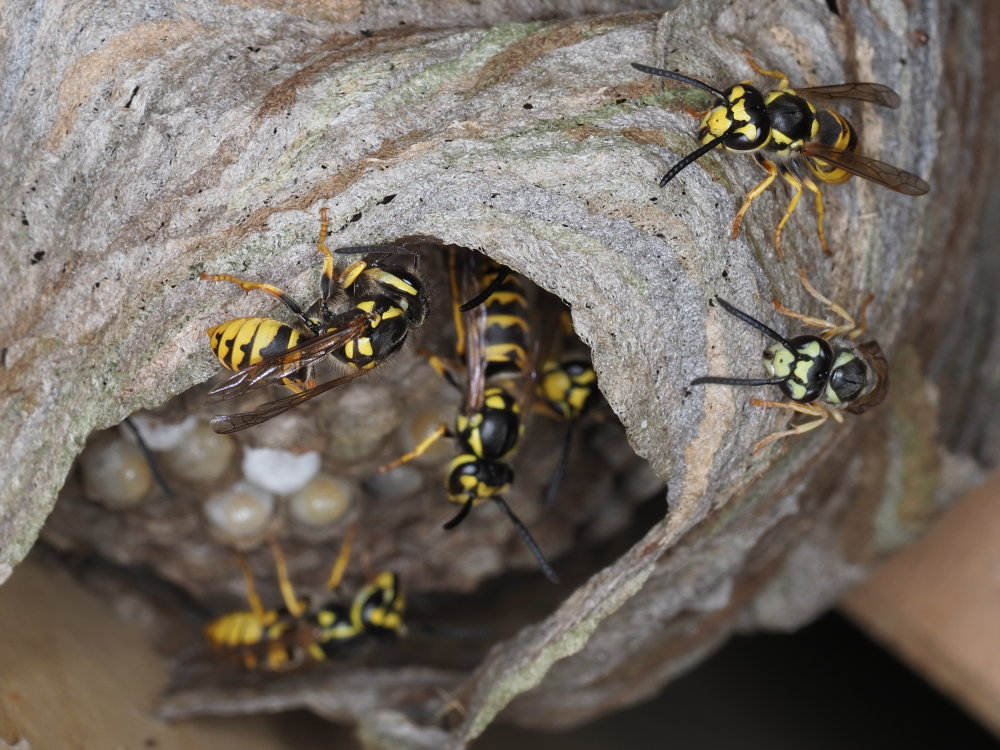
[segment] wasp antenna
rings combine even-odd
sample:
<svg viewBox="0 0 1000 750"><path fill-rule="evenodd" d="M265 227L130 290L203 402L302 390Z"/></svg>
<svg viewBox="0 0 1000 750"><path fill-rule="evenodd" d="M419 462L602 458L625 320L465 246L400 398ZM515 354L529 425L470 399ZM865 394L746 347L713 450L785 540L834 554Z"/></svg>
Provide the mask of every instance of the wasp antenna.
<svg viewBox="0 0 1000 750"><path fill-rule="evenodd" d="M386 255L397 254L406 254L419 255L418 251L407 247L391 245L362 245L360 246L350 246L338 248L332 252L339 254L382 254Z"/></svg>
<svg viewBox="0 0 1000 750"><path fill-rule="evenodd" d="M500 497L493 497L493 499L502 509L512 522L525 543L535 557L542 571L548 580L556 585L561 581L543 554L537 543L533 538L528 530L505 501Z"/></svg>
<svg viewBox="0 0 1000 750"><path fill-rule="evenodd" d="M174 497L175 493L164 477L156 460L150 448L142 436L141 432L130 416L126 417L124 422L135 438L138 446L156 482L167 496Z"/></svg>
<svg viewBox="0 0 1000 750"><path fill-rule="evenodd" d="M464 504L456 516L442 526L446 530L451 530L460 524L466 517L471 509L473 502L473 498L469 498Z"/></svg>
<svg viewBox="0 0 1000 750"><path fill-rule="evenodd" d="M716 297L715 300L722 308L732 315L763 333L774 340L782 344L791 351L794 351L794 347L782 336L772 329L753 317L735 307L720 297Z"/></svg>
<svg viewBox="0 0 1000 750"><path fill-rule="evenodd" d="M577 423L577 419L573 419L569 424L565 433L559 459L557 466L544 493L542 505L547 508L553 504L556 498L567 467L574 434L574 428Z"/></svg>
<svg viewBox="0 0 1000 750"><path fill-rule="evenodd" d="M490 284L477 295L463 304L458 308L460 312L466 312L484 303L500 286L510 273L510 268L501 265L495 277Z"/></svg>
<svg viewBox="0 0 1000 750"><path fill-rule="evenodd" d="M706 376L697 378L691 381L689 385L714 384L741 386L750 386L779 385L788 381L790 377L779 377L755 379L747 379L726 377Z"/></svg>
<svg viewBox="0 0 1000 750"><path fill-rule="evenodd" d="M720 99L725 101L726 97L723 92L699 80L671 71L653 67L634 62L630 65L637 70L649 74L660 76L696 87L712 93Z"/></svg>
<svg viewBox="0 0 1000 750"><path fill-rule="evenodd" d="M721 144L723 140L729 136L729 131L708 142L686 156L673 166L661 179L659 184L662 188L681 171L695 161Z"/></svg>

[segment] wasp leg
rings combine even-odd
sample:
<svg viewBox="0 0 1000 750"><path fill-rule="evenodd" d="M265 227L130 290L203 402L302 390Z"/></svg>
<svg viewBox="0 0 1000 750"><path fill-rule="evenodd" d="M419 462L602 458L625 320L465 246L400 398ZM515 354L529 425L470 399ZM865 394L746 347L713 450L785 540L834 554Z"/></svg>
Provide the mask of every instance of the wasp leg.
<svg viewBox="0 0 1000 750"><path fill-rule="evenodd" d="M743 218L753 201L771 185L777 176L779 171L776 165L758 154L754 154L757 161L769 174L747 194L741 207L734 218L732 225L731 238L735 239L738 235Z"/></svg>
<svg viewBox="0 0 1000 750"><path fill-rule="evenodd" d="M334 257L329 247L326 243L326 238L328 234L328 208L322 207L320 211L321 226L316 250L324 256L321 280L321 298L325 304L330 298L333 290L337 284L338 278L334 262Z"/></svg>
<svg viewBox="0 0 1000 750"><path fill-rule="evenodd" d="M456 250L452 249L448 254L448 271L450 292L453 301L452 312L456 335L456 357L461 360L465 354L464 350L466 337L464 315L461 311L459 301L461 297L457 265Z"/></svg>
<svg viewBox="0 0 1000 750"><path fill-rule="evenodd" d="M774 78L779 79L778 88L783 89L787 89L790 84L787 75L780 71L763 69L757 64L749 50L744 50L744 55L751 68L756 72L761 75Z"/></svg>
<svg viewBox="0 0 1000 750"><path fill-rule="evenodd" d="M254 617L259 621L263 622L265 618L265 611L258 593L256 589L253 573L244 555L240 551L235 551L236 558L244 579L245 594L249 606Z"/></svg>
<svg viewBox="0 0 1000 750"><path fill-rule="evenodd" d="M379 473L383 473L391 470L422 456L437 440L444 436L448 436L448 429L446 424L441 423L418 444L410 451L393 461L378 468Z"/></svg>
<svg viewBox="0 0 1000 750"><path fill-rule="evenodd" d="M796 402L778 402L762 400L754 398L750 401L752 405L767 408L781 408L816 417L814 420L793 426L786 430L780 431L767 436L756 443L751 450L751 455L755 454L766 445L782 438L805 433L820 426L833 416L836 421L842 422L843 418L839 413L829 410L818 404L803 404Z"/></svg>
<svg viewBox="0 0 1000 750"><path fill-rule="evenodd" d="M868 327L865 319L867 308L875 296L870 294L862 305L861 311L858 322L841 306L828 298L817 290L808 280L805 269L799 268L799 274L803 285L809 294L822 303L832 312L841 318L844 322L839 325L831 321L797 313L783 306L777 299L773 300L774 307L781 314L794 318L812 326L824 329L821 335L825 339L829 339L839 335L847 335L852 339L858 338Z"/></svg>
<svg viewBox="0 0 1000 750"><path fill-rule="evenodd" d="M824 221L825 209L821 191L814 181L808 177L803 178L804 186L814 193L817 218L817 230L823 252L829 256L833 256L827 242L824 227Z"/></svg>
<svg viewBox="0 0 1000 750"><path fill-rule="evenodd" d="M803 186L803 181L790 172L784 165L778 169L782 177L793 189L792 196L788 203L784 214L777 226L775 231L774 238L775 250L778 258L783 258L783 253L781 243L781 235L784 227L796 208L802 194Z"/></svg>
<svg viewBox="0 0 1000 750"><path fill-rule="evenodd" d="M296 596L293 585L288 574L287 564L283 553L275 539L269 536L267 542L273 556L277 572L279 587L286 607L293 616L300 617L305 610L306 604Z"/></svg>
<svg viewBox="0 0 1000 750"><path fill-rule="evenodd" d="M337 588L342 580L347 568L352 548L358 532L358 523L354 522L349 528L341 545L341 548L331 568L326 584L328 590L333 591Z"/></svg>
<svg viewBox="0 0 1000 750"><path fill-rule="evenodd" d="M289 296L276 286L266 283L247 281L228 274L213 274L201 273L199 279L209 281L220 281L233 283L240 287L244 292L259 290L269 294L277 298L297 316L306 328L314 333L318 333L318 326L306 316L300 306Z"/></svg>

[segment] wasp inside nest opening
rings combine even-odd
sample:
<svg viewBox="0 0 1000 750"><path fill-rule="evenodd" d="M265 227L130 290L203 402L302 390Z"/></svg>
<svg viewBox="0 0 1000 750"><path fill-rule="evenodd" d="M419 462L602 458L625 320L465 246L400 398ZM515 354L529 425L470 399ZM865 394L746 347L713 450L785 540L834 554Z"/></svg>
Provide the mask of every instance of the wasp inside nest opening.
<svg viewBox="0 0 1000 750"><path fill-rule="evenodd" d="M193 389L153 411L132 416L137 432L124 427L93 436L44 533L59 548L91 552L128 565L143 564L202 603L204 624L230 614L232 630L195 649L196 679L184 670L179 684L189 691L211 684L221 671L284 672L289 665L320 671L319 650L350 670L382 662L401 666L439 663L470 670L491 643L548 614L571 585L599 569L594 548L636 538L649 527L633 528L634 506L654 495L662 506L662 484L629 449L620 425L600 399L586 347L574 336L566 306L519 275L474 252L422 238L402 238L389 245L337 248L327 238L325 214L317 247L322 256L318 301L303 307L272 283L218 274L205 277L280 300L279 314L234 319L209 327L210 347L229 371L219 382ZM349 613L360 600L388 599L389 589L399 593L397 640L372 639L369 620ZM331 563L352 533L356 564L342 571L332 594L328 585ZM489 634L454 648L451 636L468 631ZM236 659L215 658L227 638ZM125 470L100 455L127 454ZM405 623L434 623L436 632L405 627ZM326 648L321 645L319 618L327 619ZM538 570L565 583L552 588ZM220 418L219 402L236 407Z"/></svg>

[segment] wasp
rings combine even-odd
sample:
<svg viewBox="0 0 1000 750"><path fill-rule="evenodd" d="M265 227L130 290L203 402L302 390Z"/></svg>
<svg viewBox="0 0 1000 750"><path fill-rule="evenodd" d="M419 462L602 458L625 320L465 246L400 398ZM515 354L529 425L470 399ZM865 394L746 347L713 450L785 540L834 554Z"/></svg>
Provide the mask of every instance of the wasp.
<svg viewBox="0 0 1000 750"><path fill-rule="evenodd" d="M856 130L844 116L830 107L818 107L812 103L851 100L872 103L895 109L902 103L897 93L882 84L861 82L793 89L784 73L761 69L747 52L748 63L759 74L778 79L777 88L764 92L745 81L722 91L701 81L673 72L636 63L631 65L639 71L668 78L708 91L718 99L718 104L708 110L701 119L698 134L701 146L683 158L664 175L659 184L663 187L683 169L720 145L729 151L753 153L756 160L769 174L748 192L732 223L731 238L737 238L743 218L753 201L770 186L779 174L791 187L792 195L774 234L776 254L782 256L781 239L782 230L798 204L804 187L815 195L818 234L824 253L831 255L823 229L824 203L816 181L839 185L855 175L907 195L921 195L928 192L929 184L916 175L857 153L858 140Z"/></svg>
<svg viewBox="0 0 1000 750"><path fill-rule="evenodd" d="M285 558L276 542L269 538L284 606L277 609L265 609L257 592L249 565L242 555L236 555L244 578L249 609L224 614L204 627L204 637L213 651L232 656L247 670L281 671L293 669L308 661L322 662L355 649L371 638L404 635L405 596L398 575L390 571L381 571L358 592L350 603L330 602L316 606L297 596L288 574ZM356 529L352 527L331 570L327 585L330 591L336 590L343 578Z"/></svg>
<svg viewBox="0 0 1000 750"><path fill-rule="evenodd" d="M573 344L580 344L573 331L572 325L567 309L558 310L558 327L561 352L542 360L536 391L538 410L556 419L563 421L567 425L557 465L545 491L543 503L546 507L554 501L566 470L576 427L601 396L597 386L597 376L590 359L572 351Z"/></svg>
<svg viewBox="0 0 1000 750"><path fill-rule="evenodd" d="M232 433L264 422L387 361L404 344L410 331L420 327L428 314L429 302L424 285L414 269L391 263L391 256L411 253L406 248L384 245L345 247L333 251L327 246L328 214L326 207L320 210L321 226L317 249L324 257L320 284L321 298L306 314L294 299L272 284L242 280L230 275L201 273L201 280L232 282L245 291L259 290L278 298L297 317L298 327L263 317L235 318L207 330L211 347L222 365L234 373L207 394L209 403L237 397L257 388L279 383L292 391L292 395L263 404L250 412L216 416L210 421L216 433ZM311 367L329 355L348 366L351 372L317 384ZM334 253L366 255L338 273L334 263Z"/></svg>
<svg viewBox="0 0 1000 750"><path fill-rule="evenodd" d="M450 275L456 326L456 357L464 371L464 384L460 384L451 367L435 355L428 356L431 366L463 394L463 402L452 430L442 423L407 454L379 469L387 471L423 455L439 438L447 436L455 440L459 452L448 465L445 480L448 500L461 506L456 516L443 526L452 530L465 519L472 508L488 500L495 502L508 517L550 581L557 583L559 579L528 530L503 498L513 482L514 472L507 460L515 450L523 434L522 403L528 403L535 387L534 348L531 344L525 293L520 277L489 259L465 253L467 264L458 270L454 251L450 257Z"/></svg>
<svg viewBox="0 0 1000 750"><path fill-rule="evenodd" d="M785 307L775 298L773 305L779 313L823 330L818 336L806 334L787 339L763 323L716 296L716 301L725 311L761 332L774 341L763 353L764 365L771 377L756 379L710 376L695 378L690 385L713 384L744 386L777 385L790 401L770 401L753 398L751 402L755 406L786 409L815 418L758 440L751 451L753 455L766 445L781 438L804 433L820 426L830 418L843 424L843 413L860 414L881 402L886 396L889 382L887 362L876 340L856 344L858 338L866 331L865 312L872 298L865 301L858 322L843 308L818 292L808 280L805 271L800 269L800 278L807 292L843 321L838 323L797 313Z"/></svg>

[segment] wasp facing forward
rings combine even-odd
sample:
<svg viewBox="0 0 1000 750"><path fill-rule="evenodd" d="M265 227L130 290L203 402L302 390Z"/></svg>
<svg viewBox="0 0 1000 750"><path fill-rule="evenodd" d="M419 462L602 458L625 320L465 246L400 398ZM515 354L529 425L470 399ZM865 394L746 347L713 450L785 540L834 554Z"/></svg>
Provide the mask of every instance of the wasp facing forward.
<svg viewBox="0 0 1000 750"><path fill-rule="evenodd" d="M831 184L839 184L856 175L904 194L920 195L929 191L929 185L917 176L857 153L857 133L847 119L834 109L816 107L812 101L856 100L897 109L900 97L888 87L874 83L845 83L837 85L792 89L784 73L760 69L747 53L749 64L758 73L778 79L778 87L765 93L745 81L722 91L695 79L670 71L632 63L637 70L675 80L711 92L720 102L705 113L699 126L698 137L702 145L673 166L660 181L661 188L694 161L720 145L731 151L751 153L769 174L748 193L733 222L731 236L737 237L743 218L754 199L767 189L779 174L792 187L793 193L774 235L776 253L781 257L781 232L795 209L805 187L815 195L818 233L824 253L830 254L823 226L824 207L821 192L815 180Z"/></svg>
<svg viewBox="0 0 1000 750"><path fill-rule="evenodd" d="M201 280L233 282L246 292L258 289L278 298L298 318L299 328L266 317L235 318L207 330L211 347L223 366L235 373L208 393L209 403L236 397L258 388L279 383L293 391L293 395L264 404L249 412L213 417L211 424L216 433L229 433L262 423L387 361L404 343L410 330L421 326L429 309L424 285L414 270L389 262L390 256L410 253L405 247L377 245L340 248L332 253L326 243L328 219L326 208L320 210L321 227L317 250L324 255L320 299L307 313L291 298L272 284L246 281L230 275L201 274ZM351 373L317 384L311 367L329 354L351 368ZM337 273L333 254L363 254L367 256ZM335 313L333 307L346 301L346 308Z"/></svg>
<svg viewBox="0 0 1000 750"><path fill-rule="evenodd" d="M768 444L783 437L800 434L818 427L830 418L843 423L843 411L858 415L883 401L888 389L888 364L877 342L872 340L859 344L855 341L865 332L864 313L865 303L860 321L856 322L842 307L832 302L816 290L800 269L800 277L806 290L844 321L840 324L790 311L775 299L774 306L778 312L824 330L817 336L804 334L787 340L769 327L717 296L716 301L727 312L763 333L776 342L763 352L764 365L772 377L756 379L709 376L697 378L690 385L711 384L746 386L777 385L791 401L781 402L752 399L751 404L768 408L780 408L815 417L815 419L767 436L756 443L750 453L755 453Z"/></svg>
<svg viewBox="0 0 1000 750"><path fill-rule="evenodd" d="M515 451L524 431L522 416L534 394L535 384L534 347L529 340L530 327L527 321L527 302L520 278L489 259L465 252L465 265L457 269L455 253L451 254L451 280L456 329L456 369L464 369L464 386L441 359L435 356L428 357L433 368L464 394L452 431L447 424L441 424L408 453L380 468L386 471L419 457L443 436L455 439L458 452L448 465L445 482L449 501L461 506L457 514L443 528L453 529L465 519L472 508L491 499L511 521L548 579L558 584L558 577L528 530L503 498L513 482L514 472L508 460Z"/></svg>

